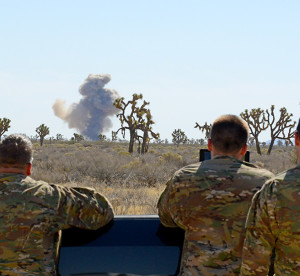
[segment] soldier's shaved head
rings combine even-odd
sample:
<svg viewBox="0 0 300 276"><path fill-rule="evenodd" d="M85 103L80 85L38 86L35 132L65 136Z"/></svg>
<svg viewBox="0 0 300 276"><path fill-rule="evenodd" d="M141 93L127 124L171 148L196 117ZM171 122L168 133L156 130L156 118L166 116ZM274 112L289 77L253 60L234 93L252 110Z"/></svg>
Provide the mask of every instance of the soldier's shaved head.
<svg viewBox="0 0 300 276"><path fill-rule="evenodd" d="M244 120L239 117L235 115L227 114L228 115L223 115L217 118L214 122L212 126L211 133L211 140L213 145L215 149L223 153L236 153L244 147L247 143L249 135L249 128L247 124Z"/></svg>
<svg viewBox="0 0 300 276"><path fill-rule="evenodd" d="M7 136L4 140L0 142L0 167L5 167L3 168L12 167L23 167L27 165L25 164L31 163L32 155L33 155L32 144L28 137L27 137L23 135L16 134L12 134L12 135Z"/></svg>

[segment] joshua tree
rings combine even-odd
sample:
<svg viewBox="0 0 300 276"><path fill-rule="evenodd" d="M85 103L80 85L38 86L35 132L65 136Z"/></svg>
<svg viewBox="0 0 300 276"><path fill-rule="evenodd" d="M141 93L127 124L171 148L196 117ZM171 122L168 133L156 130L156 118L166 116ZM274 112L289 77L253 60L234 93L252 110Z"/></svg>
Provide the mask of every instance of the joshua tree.
<svg viewBox="0 0 300 276"><path fill-rule="evenodd" d="M100 141L106 141L106 135L100 134L99 133L98 137Z"/></svg>
<svg viewBox="0 0 300 276"><path fill-rule="evenodd" d="M44 137L50 133L49 131L49 127L47 127L47 126L43 124L41 125L40 126L36 128L36 131L39 136L40 140L40 145L42 146L44 141Z"/></svg>
<svg viewBox="0 0 300 276"><path fill-rule="evenodd" d="M267 108L266 113L266 119L268 124L270 128L271 141L268 150L267 154L270 154L272 150L274 143L276 139L280 139L285 140L292 144L291 138L293 137L293 129L296 125L296 121L292 121L292 118L293 114L287 112L286 108L284 107L280 109L280 115L278 120L276 122L274 112L275 107L273 104L270 109L270 112ZM286 135L285 130L289 131Z"/></svg>
<svg viewBox="0 0 300 276"><path fill-rule="evenodd" d="M9 127L10 129L10 124L11 120L4 117L4 118L1 119L0 117L0 141L2 136L8 129Z"/></svg>
<svg viewBox="0 0 300 276"><path fill-rule="evenodd" d="M111 135L112 133L112 142L118 141L117 140L117 133L113 131L112 131Z"/></svg>
<svg viewBox="0 0 300 276"><path fill-rule="evenodd" d="M277 144L280 148L281 146L282 148L283 144L282 140L278 140Z"/></svg>
<svg viewBox="0 0 300 276"><path fill-rule="evenodd" d="M154 124L150 110L145 107L150 103L143 100L142 106L138 106L138 101L143 99L143 94L132 94L132 100L125 102L123 97L115 100L114 106L122 111L117 115L121 123L121 127L116 131L116 135L120 130L122 133L124 139L125 137L125 131L129 129L130 138L128 151L131 153L133 152L133 146L135 141L137 140L142 144L142 148L141 152L143 153L147 152L148 144L150 140L149 133L154 138L158 138L159 134L152 132L152 126L150 126ZM143 131L143 136L138 135L138 130ZM126 114L128 111L128 115ZM142 140L142 142L139 141Z"/></svg>
<svg viewBox="0 0 300 276"><path fill-rule="evenodd" d="M142 141L141 154L147 153L150 140L149 134L150 132L151 137L155 139L159 139L159 133L155 133L152 129L152 125L154 124L151 113L149 109L146 109L145 113L142 110L142 113L138 113L137 115L139 119L139 124L143 133L143 136L138 136L142 138ZM143 115L145 114L145 118Z"/></svg>
<svg viewBox="0 0 300 276"><path fill-rule="evenodd" d="M287 140L285 140L285 146L287 147L291 145L289 141Z"/></svg>
<svg viewBox="0 0 300 276"><path fill-rule="evenodd" d="M200 139L198 139L200 145L203 146L205 144L205 140L202 138Z"/></svg>
<svg viewBox="0 0 300 276"><path fill-rule="evenodd" d="M117 116L119 119L121 123L121 127L116 131L116 135L120 130L122 133L124 139L125 137L125 133L126 129L129 130L130 135L129 148L128 150L130 154L131 153L133 152L133 146L136 139L137 139L136 134L137 129L139 129L138 120L137 116L136 118L136 113L138 112L137 101L143 98L143 94L133 94L132 99L126 103L124 101L124 97L119 98L114 101L113 105L117 108L121 110L121 111ZM125 114L127 110L126 110L129 106L130 110L129 116Z"/></svg>
<svg viewBox="0 0 300 276"><path fill-rule="evenodd" d="M196 124L194 128L199 128L200 131L205 132L205 137L207 140L210 136L211 129L212 125L210 124L208 125L206 121L205 124L202 126L200 126L196 121Z"/></svg>
<svg viewBox="0 0 300 276"><path fill-rule="evenodd" d="M56 135L56 140L59 141L63 141L64 139L62 134L58 133Z"/></svg>
<svg viewBox="0 0 300 276"><path fill-rule="evenodd" d="M250 131L250 133L253 137L255 141L257 153L261 156L261 152L258 137L260 133L264 130L268 128L268 123L265 118L265 114L263 110L259 108L255 108L257 109L251 109L249 113L248 109L247 109L239 115L248 123L248 124Z"/></svg>
<svg viewBox="0 0 300 276"><path fill-rule="evenodd" d="M177 145L177 147L178 147L180 143L185 144L187 141L188 140L187 137L184 132L180 129L175 129L172 134L173 139L172 140L173 143Z"/></svg>
<svg viewBox="0 0 300 276"><path fill-rule="evenodd" d="M70 139L73 140L77 142L80 142L84 140L84 136L80 134L74 133L72 134L75 136Z"/></svg>
<svg viewBox="0 0 300 276"><path fill-rule="evenodd" d="M155 138L154 143L159 144L163 144L164 142L165 141L159 138L157 139L156 140Z"/></svg>

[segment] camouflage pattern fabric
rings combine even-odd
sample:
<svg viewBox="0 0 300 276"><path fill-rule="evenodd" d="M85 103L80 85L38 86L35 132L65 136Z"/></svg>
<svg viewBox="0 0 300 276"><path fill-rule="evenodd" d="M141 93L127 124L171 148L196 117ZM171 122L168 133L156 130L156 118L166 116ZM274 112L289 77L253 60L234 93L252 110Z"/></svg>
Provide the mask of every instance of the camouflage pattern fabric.
<svg viewBox="0 0 300 276"><path fill-rule="evenodd" d="M0 275L56 275L56 264L60 240L60 230L73 226L88 229L96 229L108 223L113 217L113 211L108 201L101 195L92 189L86 188L68 188L56 185L50 185L41 181L35 181L31 178L20 174L0 174Z"/></svg>
<svg viewBox="0 0 300 276"><path fill-rule="evenodd" d="M300 229L300 163L295 168L285 171L266 183L261 190L254 196L247 220L246 228L247 228L246 238L243 250L243 262L241 275L267 275L273 248L275 251L274 271L276 275L300 275L300 237L299 233Z"/></svg>
<svg viewBox="0 0 300 276"><path fill-rule="evenodd" d="M181 262L180 275L188 276L193 275L238 275L240 271L242 250L245 233L244 227L248 210L253 196L260 188L267 179L271 178L273 174L266 170L260 169L253 165L227 156L217 156L213 159L187 166L178 171L168 183L158 202L159 216L163 224L168 227L174 227L178 226L185 230L185 237Z"/></svg>

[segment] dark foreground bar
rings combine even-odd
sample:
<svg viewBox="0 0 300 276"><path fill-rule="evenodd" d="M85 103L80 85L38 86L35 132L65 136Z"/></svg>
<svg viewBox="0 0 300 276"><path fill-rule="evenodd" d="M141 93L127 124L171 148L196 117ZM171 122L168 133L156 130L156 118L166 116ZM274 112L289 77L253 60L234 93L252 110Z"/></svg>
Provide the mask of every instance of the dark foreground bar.
<svg viewBox="0 0 300 276"><path fill-rule="evenodd" d="M59 270L60 275L64 276L71 275L176 275L178 272L181 252L184 236L184 232L178 228L166 228L161 225L158 216L117 216L110 224L96 231L83 230L74 228L63 231L62 242L62 246L60 251Z"/></svg>

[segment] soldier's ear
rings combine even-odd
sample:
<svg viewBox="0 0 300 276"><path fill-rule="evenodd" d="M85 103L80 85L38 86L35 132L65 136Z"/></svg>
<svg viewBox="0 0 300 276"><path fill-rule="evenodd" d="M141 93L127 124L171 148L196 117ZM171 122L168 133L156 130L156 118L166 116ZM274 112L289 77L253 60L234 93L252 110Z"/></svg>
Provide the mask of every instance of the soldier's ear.
<svg viewBox="0 0 300 276"><path fill-rule="evenodd" d="M209 137L208 142L208 150L211 151L212 151L212 141Z"/></svg>
<svg viewBox="0 0 300 276"><path fill-rule="evenodd" d="M26 175L29 176L31 175L31 167L32 167L31 163L28 163L26 169Z"/></svg>
<svg viewBox="0 0 300 276"><path fill-rule="evenodd" d="M240 151L240 153L243 157L246 153L248 148L248 146L249 145L245 144Z"/></svg>
<svg viewBox="0 0 300 276"><path fill-rule="evenodd" d="M300 145L299 135L298 132L295 132L295 145L298 146Z"/></svg>

